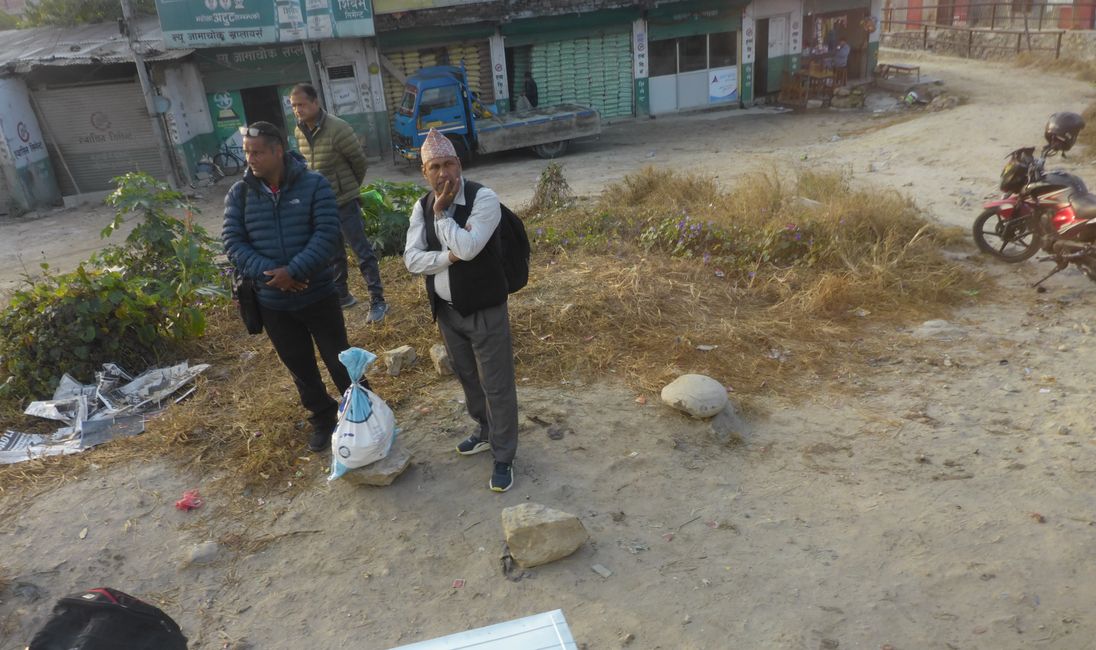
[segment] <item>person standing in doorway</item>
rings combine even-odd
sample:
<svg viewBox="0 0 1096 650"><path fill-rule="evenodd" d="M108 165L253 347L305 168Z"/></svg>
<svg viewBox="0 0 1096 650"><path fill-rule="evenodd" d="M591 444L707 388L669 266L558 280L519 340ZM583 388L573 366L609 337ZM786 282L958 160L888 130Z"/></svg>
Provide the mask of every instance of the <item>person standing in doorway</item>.
<svg viewBox="0 0 1096 650"><path fill-rule="evenodd" d="M531 71L527 70L524 75L523 93L533 108L537 107L539 102L539 94L538 87L532 75Z"/></svg>
<svg viewBox="0 0 1096 650"><path fill-rule="evenodd" d="M388 311L381 280L378 260L364 230L359 192L366 173L367 165L363 150L353 129L347 122L325 111L320 104L317 91L311 84L303 83L295 85L290 94L291 106L298 122L294 132L298 147L311 169L325 175L336 193L342 236L357 258L360 270L370 293L370 309L366 322L381 322ZM343 309L351 307L358 302L348 289L348 264L344 245L340 245L332 260L335 271L335 282Z"/></svg>
<svg viewBox="0 0 1096 650"><path fill-rule="evenodd" d="M518 439L518 410L512 342L507 303L508 287L502 264L501 238L497 231L503 214L496 192L463 178L461 163L451 142L432 128L420 150L422 173L431 191L417 202L410 217L404 259L409 272L425 276L428 299L456 375L464 391L468 413L479 426L478 432L458 444L455 451L465 456L491 450L495 464L488 486L494 492L506 492L514 483L513 465Z"/></svg>
<svg viewBox="0 0 1096 650"><path fill-rule="evenodd" d="M833 64L835 68L847 68L849 55L850 55L850 47L845 37L840 37L834 51L833 60Z"/></svg>
<svg viewBox="0 0 1096 650"><path fill-rule="evenodd" d="M290 372L313 429L307 447L316 453L328 448L337 420L337 401L328 394L319 370L313 348L317 349L340 395L346 392L351 382L347 371L337 356L350 346L329 260L340 241L337 205L330 183L321 174L308 170L299 154L286 152L284 137L279 129L269 122L256 122L243 129L243 149L248 167L243 179L235 183L226 194L222 238L227 256L239 273L254 280L264 329L281 361Z"/></svg>

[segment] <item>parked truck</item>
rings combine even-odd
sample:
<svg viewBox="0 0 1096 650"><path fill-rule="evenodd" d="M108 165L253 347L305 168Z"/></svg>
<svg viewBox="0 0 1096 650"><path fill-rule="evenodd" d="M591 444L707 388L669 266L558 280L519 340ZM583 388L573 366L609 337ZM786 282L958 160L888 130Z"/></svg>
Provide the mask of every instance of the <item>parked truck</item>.
<svg viewBox="0 0 1096 650"><path fill-rule="evenodd" d="M420 148L429 130L435 128L451 140L461 160L466 163L475 155L529 147L541 158L554 158L562 155L572 140L599 136L601 129L600 116L595 108L569 104L538 108L499 115L492 105L482 106L469 88L464 65L425 67L406 79L404 96L394 118L393 145L395 153L410 161L418 161Z"/></svg>

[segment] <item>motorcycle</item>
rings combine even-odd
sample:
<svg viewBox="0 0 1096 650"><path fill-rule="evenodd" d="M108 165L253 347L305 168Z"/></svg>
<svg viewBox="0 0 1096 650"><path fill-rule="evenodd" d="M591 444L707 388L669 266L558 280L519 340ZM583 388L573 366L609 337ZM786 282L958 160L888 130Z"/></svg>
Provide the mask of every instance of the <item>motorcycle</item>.
<svg viewBox="0 0 1096 650"><path fill-rule="evenodd" d="M1044 133L1047 143L1037 158L1033 146L1011 152L1002 171L1000 187L1005 194L999 199L985 203L983 212L975 219L972 229L973 239L980 250L1006 262L1017 263L1033 257L1040 249L1049 254L1038 261L1055 261L1056 268L1032 286L1040 288L1044 281L1072 264L1081 269L1091 280L1096 281L1096 194L1090 193L1082 179L1075 175L1061 170L1045 171L1046 159L1070 150L1084 126L1084 120L1075 113L1055 113L1049 120Z"/></svg>

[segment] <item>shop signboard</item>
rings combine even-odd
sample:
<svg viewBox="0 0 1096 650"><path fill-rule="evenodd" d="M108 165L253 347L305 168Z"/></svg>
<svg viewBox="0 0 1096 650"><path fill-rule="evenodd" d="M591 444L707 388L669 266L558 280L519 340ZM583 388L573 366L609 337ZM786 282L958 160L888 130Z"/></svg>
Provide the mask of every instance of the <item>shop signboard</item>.
<svg viewBox="0 0 1096 650"><path fill-rule="evenodd" d="M223 47L244 44L262 44L316 39L375 36L371 0L155 0L166 47L177 48Z"/></svg>
<svg viewBox="0 0 1096 650"><path fill-rule="evenodd" d="M238 90L214 93L208 95L210 111L214 127L214 133L219 144L227 144L230 149L239 150L242 146L242 139L239 134L239 128L245 125L246 117L244 113L242 97Z"/></svg>
<svg viewBox="0 0 1096 650"><path fill-rule="evenodd" d="M650 113L649 75L649 53L646 20L638 19L633 22L633 63L635 102L635 111L637 115L646 115Z"/></svg>
<svg viewBox="0 0 1096 650"><path fill-rule="evenodd" d="M708 71L709 85L709 103L718 103L738 100L738 71L737 67L727 67L725 68L716 68Z"/></svg>

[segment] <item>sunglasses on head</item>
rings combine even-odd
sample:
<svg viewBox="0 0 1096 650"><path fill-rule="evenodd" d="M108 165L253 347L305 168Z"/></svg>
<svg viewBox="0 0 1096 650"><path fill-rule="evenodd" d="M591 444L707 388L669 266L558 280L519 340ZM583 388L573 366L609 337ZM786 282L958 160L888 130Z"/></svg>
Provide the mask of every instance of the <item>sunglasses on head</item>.
<svg viewBox="0 0 1096 650"><path fill-rule="evenodd" d="M243 126L239 128L239 133L244 136L249 137L254 137L265 136L279 138L280 140L281 135L258 127Z"/></svg>

